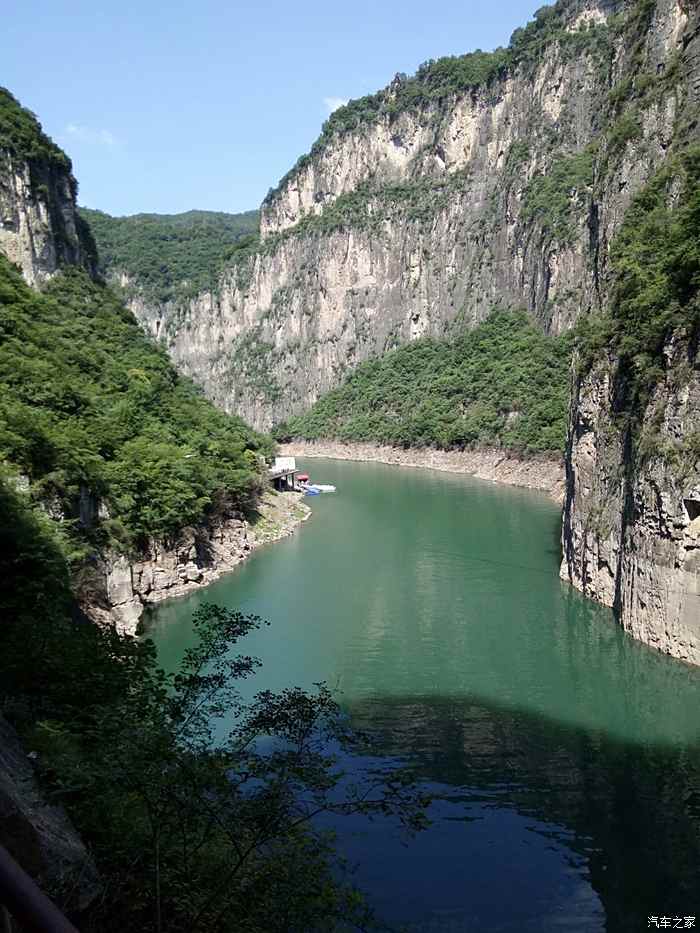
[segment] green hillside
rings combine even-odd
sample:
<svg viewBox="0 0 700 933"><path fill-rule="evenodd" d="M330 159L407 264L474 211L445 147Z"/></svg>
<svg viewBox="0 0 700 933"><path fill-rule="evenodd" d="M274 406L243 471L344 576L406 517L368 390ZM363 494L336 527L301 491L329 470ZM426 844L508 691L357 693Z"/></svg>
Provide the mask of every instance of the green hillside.
<svg viewBox="0 0 700 933"><path fill-rule="evenodd" d="M190 382L177 375L164 352L153 345L110 289L93 283L83 271L71 270L55 278L43 294L30 289L6 259L0 257L0 461L10 462L29 478L34 498L58 502L65 514L76 516L81 490L94 494L106 503L110 518L103 523L101 530L127 547L139 546L148 536L167 536L202 517L222 495L244 501L258 488L257 451L269 452L269 441L253 432L240 420L215 409Z"/></svg>
<svg viewBox="0 0 700 933"><path fill-rule="evenodd" d="M31 165L39 163L50 168L54 167L71 173L71 162L64 152L43 132L41 125L33 113L20 105L16 98L4 87L0 87L0 148L5 149L18 159L27 161Z"/></svg>
<svg viewBox="0 0 700 933"><path fill-rule="evenodd" d="M80 214L88 222L97 242L103 274L125 271L137 286L149 297L161 302L190 296L213 285L233 246L244 237L257 233L259 225L259 212L255 210L239 214L193 210L175 215L142 214L120 217L113 217L101 211L80 208Z"/></svg>
<svg viewBox="0 0 700 933"><path fill-rule="evenodd" d="M357 367L340 387L328 393L307 412L277 427L274 435L281 440L293 437L308 439L332 438L347 441L365 441L409 447L463 448L474 445L494 445L526 453L563 451L566 428L570 350L570 338L548 338L535 327L524 312L495 311L485 323L451 341L422 339Z"/></svg>

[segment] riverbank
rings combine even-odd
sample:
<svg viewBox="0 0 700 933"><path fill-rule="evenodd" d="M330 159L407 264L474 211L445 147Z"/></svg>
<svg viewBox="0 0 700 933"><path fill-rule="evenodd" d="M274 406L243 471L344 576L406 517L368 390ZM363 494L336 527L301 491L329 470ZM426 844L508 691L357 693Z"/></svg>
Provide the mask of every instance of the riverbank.
<svg viewBox="0 0 700 933"><path fill-rule="evenodd" d="M88 617L101 624L113 624L121 632L135 634L144 611L147 607L171 598L184 596L194 590L208 585L237 566L259 547L291 535L301 523L310 517L311 510L298 493L278 493L267 489L258 502L256 512L250 513L232 512L200 527L184 529L176 541L166 547L160 542L153 541L144 555L136 560L121 554L108 554L82 575L77 586L80 605Z"/></svg>
<svg viewBox="0 0 700 933"><path fill-rule="evenodd" d="M279 446L280 455L337 459L365 462L369 461L401 466L424 468L447 472L472 475L477 478L503 484L528 488L545 492L558 502L563 502L565 487L564 460L541 457L522 459L507 454L500 450L491 448L461 451L445 451L432 448L418 449L406 449L367 443L346 443L334 441L309 442L305 441L293 441Z"/></svg>

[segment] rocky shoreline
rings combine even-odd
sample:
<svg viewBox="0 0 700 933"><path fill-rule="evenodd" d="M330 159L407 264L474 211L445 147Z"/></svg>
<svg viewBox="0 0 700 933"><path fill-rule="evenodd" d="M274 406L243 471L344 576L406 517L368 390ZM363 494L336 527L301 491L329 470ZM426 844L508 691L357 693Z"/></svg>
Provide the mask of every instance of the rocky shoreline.
<svg viewBox="0 0 700 933"><path fill-rule="evenodd" d="M258 547L291 535L300 524L311 516L311 511L298 493L277 493L269 489L263 494L253 515L235 512L222 516L201 527L184 529L177 540L167 547L159 542L151 542L147 552L137 560L122 554L106 555L82 574L77 585L79 603L86 615L96 623L115 625L120 632L135 634L146 607L171 598L184 596L196 589L206 586L233 569L244 560Z"/></svg>
<svg viewBox="0 0 700 933"><path fill-rule="evenodd" d="M407 449L364 443L346 443L334 441L309 442L300 440L279 445L279 451L281 455L349 460L364 462L377 462L400 466L426 468L446 472L467 474L484 480L546 492L557 502L563 502L565 490L565 476L563 460L543 457L521 459L494 448L459 451L445 451L432 448L418 449Z"/></svg>

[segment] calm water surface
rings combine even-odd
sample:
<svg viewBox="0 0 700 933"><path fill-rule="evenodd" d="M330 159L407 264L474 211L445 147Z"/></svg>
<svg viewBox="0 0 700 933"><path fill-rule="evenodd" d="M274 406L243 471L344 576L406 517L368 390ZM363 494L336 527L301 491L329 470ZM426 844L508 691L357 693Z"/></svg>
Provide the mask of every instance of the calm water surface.
<svg viewBox="0 0 700 933"><path fill-rule="evenodd" d="M383 754L406 758L444 799L432 807L433 826L408 844L394 825L360 820L338 825L342 851L358 865L355 877L381 916L398 929L451 933L471 931L645 931L650 915L700 916L700 672L653 652L624 635L608 610L587 601L559 580L559 508L543 496L453 475L367 464L313 460L304 464L314 480L336 484L339 492L309 499L314 516L291 538L258 551L245 564L204 591L163 606L148 621L164 667L175 666L192 639L191 614L202 601L211 601L269 618L272 625L246 638L244 650L265 661L254 689L305 686L324 679L337 690L355 725L373 733Z"/></svg>

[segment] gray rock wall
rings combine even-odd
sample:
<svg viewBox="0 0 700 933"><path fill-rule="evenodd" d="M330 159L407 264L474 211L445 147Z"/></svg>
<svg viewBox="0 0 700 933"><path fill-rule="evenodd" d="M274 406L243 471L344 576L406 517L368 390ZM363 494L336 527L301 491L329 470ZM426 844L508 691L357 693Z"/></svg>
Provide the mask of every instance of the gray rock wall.
<svg viewBox="0 0 700 933"><path fill-rule="evenodd" d="M262 249L225 271L216 289L180 306L157 306L144 299L132 281L131 308L147 328L165 343L180 369L193 377L217 404L263 428L309 406L359 362L423 335L439 336L484 319L495 305L526 307L546 331L558 334L605 303L608 248L633 195L663 160L690 94L689 12L678 0L658 0L651 27L637 49L629 34L605 22L628 7L605 0L573 0L568 4L567 37L591 23L605 31L573 47L569 41L554 40L534 64L523 64L490 86L419 109L379 117L349 132L335 134L262 205ZM658 91L615 111L609 91L641 77L659 79ZM638 126L632 139L620 133L620 119L632 115ZM588 170L573 163L581 157L591 158ZM542 186L542 178L554 179L554 193Z"/></svg>
<svg viewBox="0 0 700 933"><path fill-rule="evenodd" d="M143 555L134 558L121 554L107 554L90 570L83 573L78 585L79 600L86 615L100 624L115 625L120 632L135 634L145 607L173 597L182 596L193 590L207 585L245 560L255 548L291 534L299 523L309 517L310 511L297 493L278 494L268 490L259 500L256 512L251 515L235 512L218 516L199 528L184 530L175 541L167 543L152 541Z"/></svg>
<svg viewBox="0 0 700 933"><path fill-rule="evenodd" d="M88 907L100 893L101 887L95 866L85 847L65 813L60 807L49 805L41 796L30 761L15 732L0 715L0 842L16 860L60 906L65 912L79 912Z"/></svg>
<svg viewBox="0 0 700 933"><path fill-rule="evenodd" d="M75 181L69 171L61 171L49 165L33 164L17 160L12 154L0 148L0 252L21 269L25 279L31 285L39 285L51 277L61 265L80 265L95 273L94 245L77 212L75 200Z"/></svg>
<svg viewBox="0 0 700 933"><path fill-rule="evenodd" d="M575 382L567 459L567 491L564 508L562 577L587 595L614 608L621 623L635 638L685 661L700 665L700 449L695 446L700 438L700 372L696 369L689 379L678 379L680 366L671 366L639 420L647 433L640 445L622 419L615 416L615 397L619 389L614 358L600 363L591 374ZM681 355L681 348L669 348L669 354Z"/></svg>

